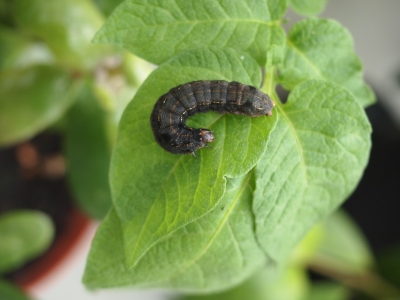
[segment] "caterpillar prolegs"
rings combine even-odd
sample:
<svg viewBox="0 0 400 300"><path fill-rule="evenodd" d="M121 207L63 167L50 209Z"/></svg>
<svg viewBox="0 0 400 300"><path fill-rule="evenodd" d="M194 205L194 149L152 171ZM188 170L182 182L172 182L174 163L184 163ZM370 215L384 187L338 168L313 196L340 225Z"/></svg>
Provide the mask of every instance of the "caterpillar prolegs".
<svg viewBox="0 0 400 300"><path fill-rule="evenodd" d="M159 98L154 107L150 120L154 136L159 145L166 150L175 154L194 154L196 150L206 147L208 142L213 142L214 138L214 134L210 130L200 128L198 129L186 127L185 123L187 118L197 113L203 113L212 110L222 114L227 113L244 115L254 117L265 115L269 116L272 115L273 102L268 95L264 93L252 86L233 81L229 82L221 80L213 80L209 81L196 81L177 86Z"/></svg>

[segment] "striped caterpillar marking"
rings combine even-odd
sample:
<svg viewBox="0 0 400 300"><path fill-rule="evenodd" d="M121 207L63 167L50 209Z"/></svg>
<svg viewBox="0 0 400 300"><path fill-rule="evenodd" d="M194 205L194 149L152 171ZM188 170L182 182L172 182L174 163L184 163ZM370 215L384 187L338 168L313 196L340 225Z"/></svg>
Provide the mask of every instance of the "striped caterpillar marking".
<svg viewBox="0 0 400 300"><path fill-rule="evenodd" d="M207 142L213 142L214 138L212 131L205 129L201 129L188 128L185 124L187 118L197 113L203 113L212 110L222 114L226 113L239 114L254 117L265 115L270 116L274 104L270 97L254 87L237 82L230 82L219 80L213 80L211 81L196 81L177 86L159 98L153 109L150 120L154 136L161 147L170 152L176 154L194 154L196 150L207 146Z"/></svg>

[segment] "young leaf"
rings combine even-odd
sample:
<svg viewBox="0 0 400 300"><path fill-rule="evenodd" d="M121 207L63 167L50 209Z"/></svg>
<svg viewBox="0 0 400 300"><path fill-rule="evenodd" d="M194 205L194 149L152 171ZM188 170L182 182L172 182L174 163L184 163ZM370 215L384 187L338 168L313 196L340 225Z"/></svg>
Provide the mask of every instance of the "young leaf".
<svg viewBox="0 0 400 300"><path fill-rule="evenodd" d="M313 15L317 15L318 14L325 8L327 0L289 0L289 5L293 10L299 14L307 16Z"/></svg>
<svg viewBox="0 0 400 300"><path fill-rule="evenodd" d="M279 21L286 9L286 1L278 0L271 1L259 0L244 0L225 1L205 0L201 1L195 0L167 0L163 1L149 0L127 0L116 9L93 40L98 43L109 43L120 46L149 61L158 64L164 62L178 53L190 49L201 47L231 48L248 53L261 65L265 65L266 53L271 40L271 27L278 26Z"/></svg>
<svg viewBox="0 0 400 300"><path fill-rule="evenodd" d="M24 211L14 211L4 214L0 218L0 273L7 272L19 267L26 262L45 251L52 241L54 234L54 227L49 217L42 213L34 211Z"/></svg>
<svg viewBox="0 0 400 300"><path fill-rule="evenodd" d="M313 79L319 79L333 82L342 86L349 90L363 106L368 106L374 102L374 96L370 89L364 82L362 78L362 66L360 61L354 52L352 39L347 30L338 23L332 20L312 19L306 19L298 23L291 28L287 42L286 54L282 68L278 79L285 88L291 90L298 84L306 80Z"/></svg>
<svg viewBox="0 0 400 300"><path fill-rule="evenodd" d="M111 146L106 134L106 116L104 111L100 107L93 93L88 85L86 85L72 109L67 113L66 146L66 152L68 164L68 174L78 202L82 208L94 218L102 219L106 215L112 204L111 198L111 194L108 180L109 166L111 154Z"/></svg>
<svg viewBox="0 0 400 300"><path fill-rule="evenodd" d="M112 193L114 204L122 223L127 260L129 266L133 266L152 245L175 230L206 214L215 207L225 191L226 177L238 177L248 172L258 161L265 149L268 137L276 121L276 116L252 118L238 115L220 115L212 112L195 116L191 121L198 127L211 129L216 137L212 149L202 149L196 153L197 159L190 155L175 155L165 151L157 144L151 131L149 118L155 102L160 96L179 84L195 80L215 79L234 80L247 84L260 85L260 70L255 61L247 56L228 49L221 51L206 49L199 49L182 54L162 65L148 77L126 109L120 123L118 136L111 163L110 176Z"/></svg>
<svg viewBox="0 0 400 300"><path fill-rule="evenodd" d="M59 67L53 66L38 65L27 69L15 70L0 73L0 145L14 143L29 138L45 128L60 118L72 102L80 85L80 81L73 80L68 72Z"/></svg>
<svg viewBox="0 0 400 300"><path fill-rule="evenodd" d="M126 264L124 256L124 244L120 221L114 209L105 219L96 234L88 259L83 281L89 287L110 287L130 285L145 287L163 287L181 290L188 290L205 292L224 289L242 281L262 266L267 261L254 236L254 221L251 209L252 193L254 186L254 179L250 173L243 177L228 180L226 193L215 208L210 213L178 230L160 242L147 252L139 262L130 270Z"/></svg>
<svg viewBox="0 0 400 300"><path fill-rule="evenodd" d="M278 104L279 119L269 141L267 150L254 170L257 178L253 212L256 214L256 229L258 240L267 254L274 259L281 261L311 226L334 210L354 189L361 176L369 157L371 129L363 109L349 92L337 85L319 80L311 80L300 84L291 92L287 104Z"/></svg>

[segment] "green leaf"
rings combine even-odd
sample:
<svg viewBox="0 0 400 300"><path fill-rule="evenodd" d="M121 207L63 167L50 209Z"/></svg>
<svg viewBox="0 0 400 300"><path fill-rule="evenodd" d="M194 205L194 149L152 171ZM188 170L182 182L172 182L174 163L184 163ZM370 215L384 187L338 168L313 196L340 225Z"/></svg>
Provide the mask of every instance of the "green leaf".
<svg viewBox="0 0 400 300"><path fill-rule="evenodd" d="M292 9L299 14L307 16L316 15L322 12L326 5L327 0L289 0L289 4Z"/></svg>
<svg viewBox="0 0 400 300"><path fill-rule="evenodd" d="M112 203L108 177L111 152L111 146L106 134L106 114L101 108L90 87L86 85L72 109L67 113L66 144L66 152L68 164L68 175L70 180L78 202L85 212L95 218L102 219L111 207Z"/></svg>
<svg viewBox="0 0 400 300"><path fill-rule="evenodd" d="M256 229L258 240L267 254L273 259L281 262L305 233L316 223L333 211L353 190L360 179L368 159L371 145L370 140L371 129L364 111L349 92L337 85L319 80L312 80L299 84L290 94L287 104L280 104L276 107L279 114L278 122L270 137L267 150L254 170L257 179L253 211L256 215Z"/></svg>
<svg viewBox="0 0 400 300"><path fill-rule="evenodd" d="M90 251L83 280L86 285L91 288L123 286L156 287L164 287L181 290L188 290L200 292L215 291L227 288L244 280L266 263L265 256L259 247L254 235L254 221L251 209L252 194L254 186L254 179L250 173L243 177L227 180L227 187L225 195L211 212L176 231L161 241L147 252L139 262L131 269L127 267L124 256L124 243L120 220L115 210L112 210L102 223L97 232Z"/></svg>
<svg viewBox="0 0 400 300"><path fill-rule="evenodd" d="M18 31L9 29L5 27L0 26L0 70L8 69L21 68L40 63L52 63L53 59L52 55L48 48L42 43L38 42L34 42L21 35Z"/></svg>
<svg viewBox="0 0 400 300"><path fill-rule="evenodd" d="M286 1L278 0L271 1L259 0L236 0L232 1L212 0L167 0L163 1L151 0L127 0L116 9L96 36L94 41L98 43L108 43L121 46L135 54L153 63L160 64L182 51L202 47L232 48L239 51L243 51L249 54L261 65L265 64L266 54L268 46L271 42L271 28L279 25L279 21L286 9Z"/></svg>
<svg viewBox="0 0 400 300"><path fill-rule="evenodd" d="M17 287L5 281L0 280L0 299L9 300L29 300L29 298Z"/></svg>
<svg viewBox="0 0 400 300"><path fill-rule="evenodd" d="M94 2L97 6L103 13L104 15L108 17L118 5L125 1L123 0L94 0Z"/></svg>
<svg viewBox="0 0 400 300"><path fill-rule="evenodd" d="M400 290L400 245L396 245L379 254L377 258L377 262L380 274L386 279L396 286Z"/></svg>
<svg viewBox="0 0 400 300"><path fill-rule="evenodd" d="M349 289L342 285L336 283L328 282L326 283L317 283L313 285L307 300L347 300L351 298L351 292Z"/></svg>
<svg viewBox="0 0 400 300"><path fill-rule="evenodd" d="M283 300L304 300L308 287L308 283L307 276L304 270L296 269L289 269L277 280L271 280L271 269L265 268L255 274L243 283L227 291L221 292L217 294L203 295L196 295L179 298L177 299L186 300L241 300L245 299L258 300L272 300L276 299Z"/></svg>
<svg viewBox="0 0 400 300"><path fill-rule="evenodd" d="M306 19L296 24L291 28L287 42L286 54L282 68L278 79L285 88L291 90L298 84L306 80L313 79L320 79L332 82L340 85L349 90L363 106L368 106L374 102L374 96L371 90L364 82L362 76L362 65L359 59L354 52L352 38L346 29L336 22L331 20L315 19Z"/></svg>
<svg viewBox="0 0 400 300"><path fill-rule="evenodd" d="M26 69L16 70L0 73L0 145L14 143L31 137L51 124L60 118L71 104L80 85L78 80L74 81L69 73L60 67L52 66L38 65Z"/></svg>
<svg viewBox="0 0 400 300"><path fill-rule="evenodd" d="M50 1L44 0L16 0L12 2L14 16L18 27L33 37L39 38L45 41L58 59L67 65L77 67L93 65L103 53L104 49L91 43L92 38L102 25L104 21L103 17L91 0L54 0Z"/></svg>
<svg viewBox="0 0 400 300"><path fill-rule="evenodd" d="M162 65L148 77L126 109L120 123L118 137L111 161L110 178L113 201L122 223L127 260L129 266L133 266L150 247L173 231L206 214L214 208L225 192L226 177L238 177L244 175L257 163L265 149L269 134L276 123L276 116L253 118L237 115L222 115L212 112L195 116L190 120L194 126L211 129L216 137L212 149L203 149L196 153L197 159L190 155L175 155L165 151L157 144L152 133L149 120L154 104L160 96L177 85L195 80L215 79L234 80L248 84L259 85L261 72L255 61L249 57L229 49L223 51L200 49L182 54Z"/></svg>
<svg viewBox="0 0 400 300"><path fill-rule="evenodd" d="M49 246L53 239L54 233L54 228L51 219L41 212L19 210L7 213L0 216L0 273L7 272L19 267L28 261L44 252Z"/></svg>
<svg viewBox="0 0 400 300"><path fill-rule="evenodd" d="M324 223L323 227L325 232L324 237L321 241L312 260L314 264L318 264L336 271L344 273L362 273L371 270L373 263L373 256L367 242L362 233L355 223L351 219L351 218L342 211L338 211L329 217Z"/></svg>

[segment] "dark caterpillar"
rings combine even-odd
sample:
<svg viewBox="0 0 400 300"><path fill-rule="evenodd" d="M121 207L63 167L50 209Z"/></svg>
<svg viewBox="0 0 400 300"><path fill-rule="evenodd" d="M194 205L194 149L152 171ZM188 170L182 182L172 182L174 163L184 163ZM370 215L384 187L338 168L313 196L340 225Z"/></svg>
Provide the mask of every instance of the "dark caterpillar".
<svg viewBox="0 0 400 300"><path fill-rule="evenodd" d="M150 120L154 136L159 145L169 152L176 154L194 154L196 150L207 146L207 142L213 142L214 138L212 131L205 129L201 129L188 128L185 124L187 118L197 113L202 113L212 110L222 114L226 113L239 114L254 117L265 115L271 116L274 104L270 97L254 87L237 82L228 82L220 80L213 80L211 81L196 81L187 83L176 87L160 97L156 103L152 112Z"/></svg>

